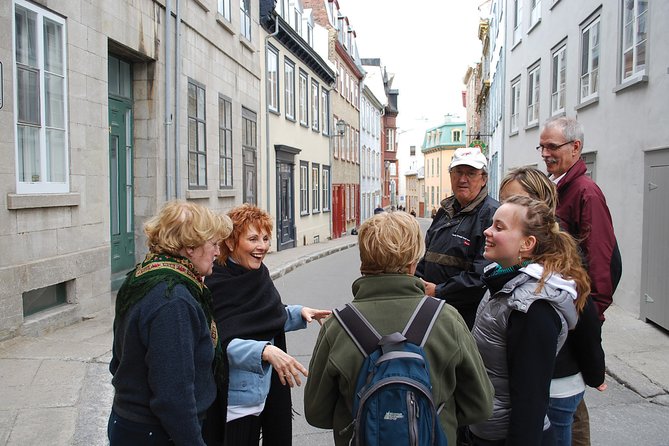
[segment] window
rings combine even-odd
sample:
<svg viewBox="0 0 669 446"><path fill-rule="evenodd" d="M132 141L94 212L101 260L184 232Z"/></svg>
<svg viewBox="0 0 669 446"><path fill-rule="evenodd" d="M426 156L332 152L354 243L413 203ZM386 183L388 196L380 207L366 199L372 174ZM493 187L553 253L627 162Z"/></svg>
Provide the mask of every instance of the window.
<svg viewBox="0 0 669 446"><path fill-rule="evenodd" d="M305 126L308 126L308 81L307 74L300 70L299 77L299 123Z"/></svg>
<svg viewBox="0 0 669 446"><path fill-rule="evenodd" d="M527 118L527 126L538 124L539 116L539 105L540 83L540 67L536 66L528 71L528 103L527 107L528 111Z"/></svg>
<svg viewBox="0 0 669 446"><path fill-rule="evenodd" d="M240 23L241 33L247 40L251 41L251 0L240 0Z"/></svg>
<svg viewBox="0 0 669 446"><path fill-rule="evenodd" d="M243 170L243 203L257 204L257 113L242 107L242 148Z"/></svg>
<svg viewBox="0 0 669 446"><path fill-rule="evenodd" d="M541 0L531 0L530 5L531 9L530 20L530 28L531 28L538 23L541 19Z"/></svg>
<svg viewBox="0 0 669 446"><path fill-rule="evenodd" d="M227 21L231 21L231 0L218 0L218 11Z"/></svg>
<svg viewBox="0 0 669 446"><path fill-rule="evenodd" d="M294 63L286 59L284 61L284 77L285 97L284 101L285 113L286 118L294 120L295 118L295 67Z"/></svg>
<svg viewBox="0 0 669 446"><path fill-rule="evenodd" d="M320 204L320 192L319 188L320 178L319 164L313 163L311 169L312 174L311 179L312 201L312 209L313 213L318 213Z"/></svg>
<svg viewBox="0 0 669 446"><path fill-rule="evenodd" d="M456 129L452 131L452 142L461 142L461 130Z"/></svg>
<svg viewBox="0 0 669 446"><path fill-rule="evenodd" d="M206 128L205 97L205 89L201 84L189 79L188 86L188 165L189 188L206 188L207 184L206 159Z"/></svg>
<svg viewBox="0 0 669 446"><path fill-rule="evenodd" d="M267 50L267 69L268 107L270 111L279 112L279 90L278 61L279 59L278 54L278 50L268 45Z"/></svg>
<svg viewBox="0 0 669 446"><path fill-rule="evenodd" d="M25 292L22 294L23 312L23 316L25 317L53 307L67 303L67 282L63 282L58 284Z"/></svg>
<svg viewBox="0 0 669 446"><path fill-rule="evenodd" d="M644 75L646 66L647 18L648 0L622 0L623 10L622 32L621 35L622 39L621 72L621 80L625 81L633 77Z"/></svg>
<svg viewBox="0 0 669 446"><path fill-rule="evenodd" d="M298 35L302 36L302 15L300 11L296 8L295 11L295 19L294 28Z"/></svg>
<svg viewBox="0 0 669 446"><path fill-rule="evenodd" d="M320 131L319 122L319 85L316 80L312 79L311 84L311 116L312 122L311 126L314 131Z"/></svg>
<svg viewBox="0 0 669 446"><path fill-rule="evenodd" d="M322 133L325 135L329 135L330 124L329 115L329 96L328 92L325 88L321 88L321 117Z"/></svg>
<svg viewBox="0 0 669 446"><path fill-rule="evenodd" d="M321 172L322 174L321 188L322 192L322 211L325 212L330 210L330 166L322 166Z"/></svg>
<svg viewBox="0 0 669 446"><path fill-rule="evenodd" d="M519 129L519 121L520 99L520 78L512 83L511 88L511 108L510 131L512 133L517 133Z"/></svg>
<svg viewBox="0 0 669 446"><path fill-rule="evenodd" d="M388 151L394 151L395 147L394 136L395 138L395 129L393 128L389 128L387 129L386 130L386 146L385 150Z"/></svg>
<svg viewBox="0 0 669 446"><path fill-rule="evenodd" d="M598 79L599 69L600 47L599 35L600 23L600 17L598 17L586 26L581 33L581 61L580 84L580 101L582 102L594 98L598 96Z"/></svg>
<svg viewBox="0 0 669 446"><path fill-rule="evenodd" d="M551 114L554 115L565 112L565 99L566 77L566 44L554 52L552 58L552 71L551 94Z"/></svg>
<svg viewBox="0 0 669 446"><path fill-rule="evenodd" d="M67 33L63 19L30 3L17 0L15 7L15 65L16 89L15 93L16 143L17 193L60 193L69 192L68 130L66 117L67 103L67 71L65 54Z"/></svg>
<svg viewBox="0 0 669 446"><path fill-rule="evenodd" d="M321 183L321 191L323 195L322 205L323 212L330 211L330 166L324 166L321 170L321 174L322 178Z"/></svg>
<svg viewBox="0 0 669 446"><path fill-rule="evenodd" d="M219 187L222 189L228 189L233 187L233 171L232 148L232 105L229 99L219 96Z"/></svg>
<svg viewBox="0 0 669 446"><path fill-rule="evenodd" d="M410 156L415 156L416 154L416 147L415 145L411 145L410 148Z"/></svg>
<svg viewBox="0 0 669 446"><path fill-rule="evenodd" d="M521 28L522 18L522 0L514 0L513 19L513 24L514 28L513 33L513 45L517 44L521 39L522 32Z"/></svg>
<svg viewBox="0 0 669 446"><path fill-rule="evenodd" d="M309 203L308 172L308 163L305 161L300 161L300 215L309 215Z"/></svg>

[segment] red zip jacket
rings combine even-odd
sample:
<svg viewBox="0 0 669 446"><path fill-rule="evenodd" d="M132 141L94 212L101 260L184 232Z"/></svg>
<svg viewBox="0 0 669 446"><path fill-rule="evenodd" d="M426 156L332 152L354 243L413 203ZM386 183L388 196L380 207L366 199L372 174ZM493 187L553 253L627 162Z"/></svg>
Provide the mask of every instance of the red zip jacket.
<svg viewBox="0 0 669 446"><path fill-rule="evenodd" d="M612 297L614 285L612 267L620 267L620 265L612 265L613 252L617 247L611 216L603 193L594 181L586 175L586 166L583 160L579 159L567 172L557 185L558 201L556 214L562 223L579 244L591 282L591 295L597 307L600 320L604 321L604 312L612 302Z"/></svg>

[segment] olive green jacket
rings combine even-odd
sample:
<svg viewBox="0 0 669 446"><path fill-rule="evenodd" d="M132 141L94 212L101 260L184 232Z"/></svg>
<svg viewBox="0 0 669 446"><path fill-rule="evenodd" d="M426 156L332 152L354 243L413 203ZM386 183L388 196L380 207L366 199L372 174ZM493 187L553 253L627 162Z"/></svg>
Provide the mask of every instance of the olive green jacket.
<svg viewBox="0 0 669 446"><path fill-rule="evenodd" d="M450 444L456 444L456 427L486 420L492 412L493 389L473 338L462 318L454 308L445 304L436 321L424 347L429 364L435 405L446 404L440 415L440 420ZM309 378L306 383L304 397L305 415L309 424L321 428L332 429L336 445L348 445L352 433L352 429L342 432L353 420L352 409L353 399L358 373L363 362L363 356L345 331L334 317L330 317L321 328L309 367ZM381 335L402 331L424 294L424 287L421 280L413 276L400 274L384 274L361 277L353 283L354 304Z"/></svg>

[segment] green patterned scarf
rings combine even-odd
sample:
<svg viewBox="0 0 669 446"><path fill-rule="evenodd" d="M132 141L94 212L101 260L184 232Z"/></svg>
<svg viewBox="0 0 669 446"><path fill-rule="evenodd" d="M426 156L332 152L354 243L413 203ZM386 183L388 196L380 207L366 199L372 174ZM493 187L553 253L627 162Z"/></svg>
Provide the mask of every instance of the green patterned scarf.
<svg viewBox="0 0 669 446"><path fill-rule="evenodd" d="M143 262L137 265L127 276L117 295L115 313L117 319L125 314L132 306L138 302L160 283L166 283L165 299L171 298L174 287L180 284L186 287L195 300L199 303L206 317L208 323L215 352L213 368L217 384L220 389L224 382L223 363L223 353L212 311L212 297L210 291L204 284L202 278L197 272L193 264L186 257L149 253Z"/></svg>

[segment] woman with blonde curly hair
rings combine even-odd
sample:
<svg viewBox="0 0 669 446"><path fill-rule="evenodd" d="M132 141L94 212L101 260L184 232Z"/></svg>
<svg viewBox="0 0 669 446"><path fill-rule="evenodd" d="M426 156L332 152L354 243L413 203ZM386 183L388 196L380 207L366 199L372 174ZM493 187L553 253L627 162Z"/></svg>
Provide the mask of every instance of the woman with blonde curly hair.
<svg viewBox="0 0 669 446"><path fill-rule="evenodd" d="M229 218L216 214L201 206L185 201L167 202L158 215L147 221L144 228L150 253L128 276L117 294L114 327L114 338L110 367L115 394L108 427L110 446L169 445L205 445L202 433L202 421L216 394L216 387L222 383L223 358L212 313L211 295L203 282L205 276L211 274L214 260L219 254L219 243L230 234L232 226Z"/></svg>
<svg viewBox="0 0 669 446"><path fill-rule="evenodd" d="M330 314L330 310L318 310L298 305L284 305L263 261L269 249L272 229L272 218L263 210L248 203L227 212L233 224L232 235L221 244L221 256L206 284L211 290L214 302L214 314L221 338L227 383L219 394L219 399L208 416L206 432L212 435L210 445L223 443L230 446L257 446L262 432L263 445L290 445L292 441L292 408L290 388L301 383L300 374L307 376L307 370L293 357L286 353L285 332L306 328L307 322L319 321ZM225 433L216 432L216 424L225 426Z"/></svg>
<svg viewBox="0 0 669 446"><path fill-rule="evenodd" d="M379 213L361 224L358 237L362 276L354 281L352 287L354 298L352 304L381 335L402 331L418 306L426 296L423 281L414 275L417 263L423 254L425 246L417 220L406 212ZM450 444L456 444L456 430L457 426L485 420L492 411L492 387L473 339L462 317L452 306L444 304L436 318L424 347L429 367L435 407L445 407L439 414L439 423ZM310 379L306 382L304 398L306 420L313 426L333 430L335 446L348 445L354 430L346 427L353 422L353 402L358 374L365 358L336 318L330 318L322 326L309 367Z"/></svg>

